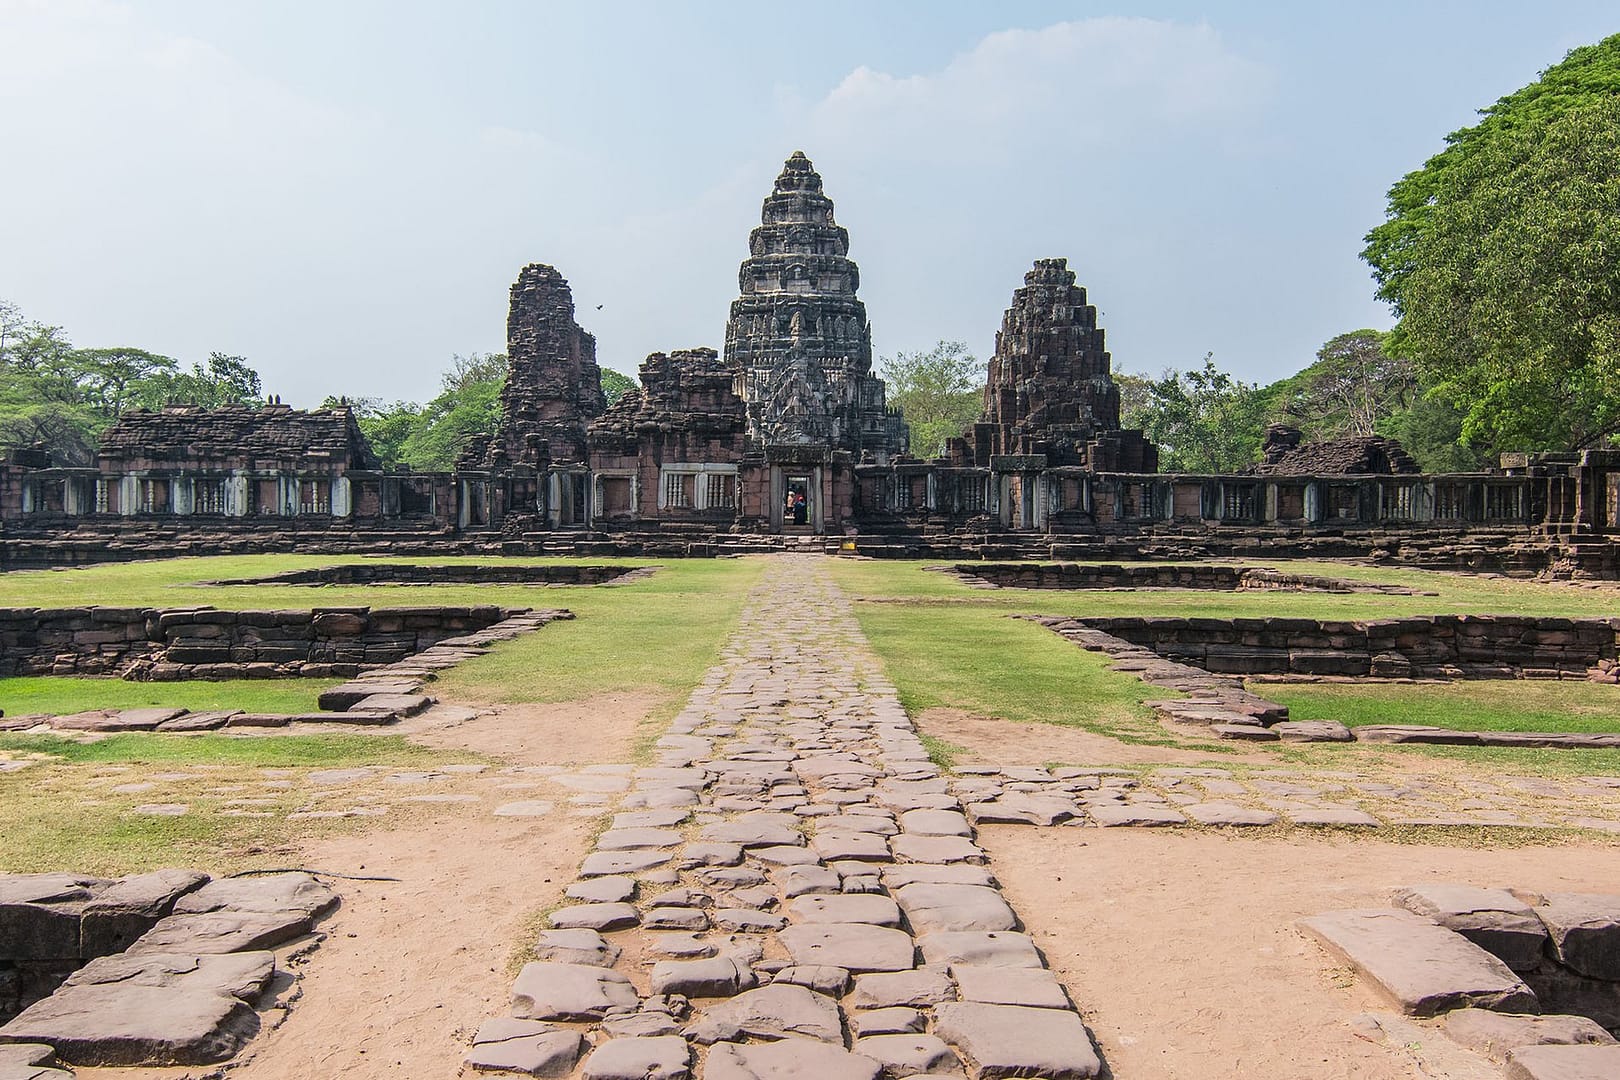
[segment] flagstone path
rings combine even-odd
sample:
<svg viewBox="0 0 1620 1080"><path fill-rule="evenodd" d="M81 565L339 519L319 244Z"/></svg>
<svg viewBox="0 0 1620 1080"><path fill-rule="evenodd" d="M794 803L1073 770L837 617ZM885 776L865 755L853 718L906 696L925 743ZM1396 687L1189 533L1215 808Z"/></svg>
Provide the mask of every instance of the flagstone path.
<svg viewBox="0 0 1620 1080"><path fill-rule="evenodd" d="M587 860L513 987L511 1014L483 1024L466 1062L476 1070L603 1079L705 1076L715 1080L931 1075L1090 1078L1103 1068L1086 1026L997 887L960 801L929 757L839 592L813 558L782 557L745 607L740 626L657 748L657 764L634 770L613 821Z"/></svg>

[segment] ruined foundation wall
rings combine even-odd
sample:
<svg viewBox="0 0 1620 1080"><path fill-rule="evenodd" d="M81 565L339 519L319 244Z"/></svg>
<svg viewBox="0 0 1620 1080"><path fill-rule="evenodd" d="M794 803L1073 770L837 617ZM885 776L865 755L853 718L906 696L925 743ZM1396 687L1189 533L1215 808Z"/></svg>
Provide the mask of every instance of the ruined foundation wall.
<svg viewBox="0 0 1620 1080"><path fill-rule="evenodd" d="M94 607L56 609L0 608L0 677L32 675L120 675L154 680L350 676L367 667L398 662L443 640L485 629L513 613L505 608L484 605L472 607L431 606L378 609L355 607L244 611Z"/></svg>
<svg viewBox="0 0 1620 1080"><path fill-rule="evenodd" d="M1620 639L1620 619L1581 619L1495 615L1434 615L1370 621L1334 621L1299 618L1088 618L1080 620L1088 626L1150 649L1165 657L1219 673L1369 676L1392 678L1419 677L1522 678L1582 677L1601 660L1615 660Z"/></svg>

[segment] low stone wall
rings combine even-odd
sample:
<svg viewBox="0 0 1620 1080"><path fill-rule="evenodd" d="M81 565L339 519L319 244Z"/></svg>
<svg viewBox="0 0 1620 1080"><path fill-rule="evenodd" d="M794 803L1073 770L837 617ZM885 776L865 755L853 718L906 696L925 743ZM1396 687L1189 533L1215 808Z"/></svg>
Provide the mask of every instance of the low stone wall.
<svg viewBox="0 0 1620 1080"><path fill-rule="evenodd" d="M1620 639L1620 618L1589 619L1496 615L1436 615L1365 621L1331 621L1300 618L1084 618L1079 622L1154 651L1158 655L1223 674L1279 674L1405 677L1530 678L1584 677L1603 660L1615 660Z"/></svg>
<svg viewBox="0 0 1620 1080"><path fill-rule="evenodd" d="M1273 590L1283 591L1368 592L1408 596L1414 591L1405 587L1281 571L1269 568L1211 564L1152 564L1124 566L1115 563L957 563L952 570L965 579L976 579L998 587L1064 590L1157 588L1223 591Z"/></svg>
<svg viewBox="0 0 1620 1080"><path fill-rule="evenodd" d="M358 563L294 570L258 577L204 582L209 585L261 585L358 586L397 584L424 585L460 584L518 584L592 586L648 574L650 567L591 565L456 564L450 565L430 565L406 563Z"/></svg>
<svg viewBox="0 0 1620 1080"><path fill-rule="evenodd" d="M351 676L366 668L396 663L443 640L480 631L518 612L491 605L466 607L431 606L390 608L338 607L287 610L225 611L212 608L168 609L94 607L60 609L0 608L0 677L27 675L112 675L151 680Z"/></svg>

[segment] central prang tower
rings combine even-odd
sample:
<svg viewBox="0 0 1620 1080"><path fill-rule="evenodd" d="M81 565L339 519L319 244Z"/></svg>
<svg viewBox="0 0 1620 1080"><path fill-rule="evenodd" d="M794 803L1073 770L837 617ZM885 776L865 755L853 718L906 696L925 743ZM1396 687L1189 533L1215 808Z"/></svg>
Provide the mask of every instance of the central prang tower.
<svg viewBox="0 0 1620 1080"><path fill-rule="evenodd" d="M750 257L740 265L740 297L731 304L725 339L725 361L733 373L736 391L746 404L748 448L756 452L775 447L819 447L886 459L907 449L907 428L898 413L886 409L884 383L872 374L871 330L863 303L856 297L860 272L848 256L848 232L834 222L833 203L822 191L822 180L805 155L797 150L786 162L763 206L762 224L750 234Z"/></svg>

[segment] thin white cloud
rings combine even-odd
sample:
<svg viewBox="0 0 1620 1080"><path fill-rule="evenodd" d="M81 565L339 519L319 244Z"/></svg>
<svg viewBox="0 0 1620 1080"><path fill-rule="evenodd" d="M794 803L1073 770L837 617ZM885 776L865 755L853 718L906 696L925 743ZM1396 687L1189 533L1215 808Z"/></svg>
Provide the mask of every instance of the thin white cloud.
<svg viewBox="0 0 1620 1080"><path fill-rule="evenodd" d="M1064 144L1107 137L1137 140L1184 134L1189 127L1230 124L1250 114L1268 91L1271 79L1265 67L1235 52L1209 25L1112 17L1065 22L1036 30L1010 30L993 33L934 73L901 77L866 67L856 68L815 107L808 122L822 140L857 140L891 155L932 156L949 168L965 150L987 149L1004 144L1021 145L1036 156L1044 143L1063 156Z"/></svg>

